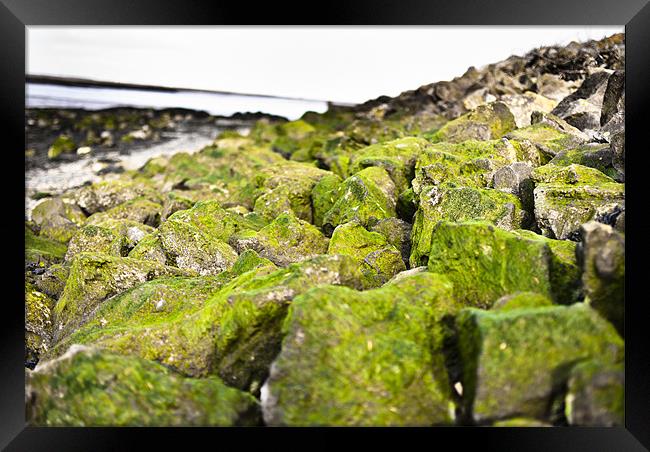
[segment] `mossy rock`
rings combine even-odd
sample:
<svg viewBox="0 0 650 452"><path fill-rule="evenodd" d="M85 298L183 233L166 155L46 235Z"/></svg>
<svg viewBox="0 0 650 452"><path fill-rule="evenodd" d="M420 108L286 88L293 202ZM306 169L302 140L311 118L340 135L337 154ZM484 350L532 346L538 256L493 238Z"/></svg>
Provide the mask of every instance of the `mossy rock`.
<svg viewBox="0 0 650 452"><path fill-rule="evenodd" d="M621 182L624 176L623 173L619 172L614 166L614 153L611 145L607 143L589 143L573 149L564 150L558 153L549 163L559 166L567 166L573 164L578 164L596 169L615 180Z"/></svg>
<svg viewBox="0 0 650 452"><path fill-rule="evenodd" d="M91 348L74 345L66 354L55 360L43 363L34 371L27 374L26 384L28 423L38 426L74 426L79 427L102 426L212 426L259 425L258 402L251 396L228 386L215 377L200 379L185 378L158 364L135 357L126 357Z"/></svg>
<svg viewBox="0 0 650 452"><path fill-rule="evenodd" d="M46 269L41 275L35 277L34 284L39 290L54 299L58 299L64 290L65 284L69 274L69 265L65 264L53 264Z"/></svg>
<svg viewBox="0 0 650 452"><path fill-rule="evenodd" d="M311 195L312 202L313 224L318 227L322 227L325 214L334 206L338 198L341 185L343 181L338 175L330 174L320 179L313 187Z"/></svg>
<svg viewBox="0 0 650 452"><path fill-rule="evenodd" d="M57 137L49 148L47 154L49 159L54 159L58 158L61 154L66 153L71 153L75 151L77 147L75 142L70 136L65 134L62 134Z"/></svg>
<svg viewBox="0 0 650 452"><path fill-rule="evenodd" d="M413 188L416 194L420 194L424 187L433 185L437 186L449 183L459 186L466 186L476 188L486 188L490 186L494 174L498 169L516 161L518 157L517 150L509 140L494 140L486 141L468 140L458 143L437 143L425 149L418 157L416 163L413 184Z"/></svg>
<svg viewBox="0 0 650 452"><path fill-rule="evenodd" d="M507 134L506 138L516 140L520 142L527 142L533 145L548 159L552 158L564 150L575 148L583 144L588 140L588 136L556 116L549 114L533 114L531 125L520 129L514 130Z"/></svg>
<svg viewBox="0 0 650 452"><path fill-rule="evenodd" d="M559 166L550 164L535 169L532 174L536 184L534 195L535 214L537 225L544 235L552 238L577 240L581 224L601 217L606 217L623 209L625 199L624 184L618 183L596 169L574 164L567 166Z"/></svg>
<svg viewBox="0 0 650 452"><path fill-rule="evenodd" d="M48 351L51 342L53 325L52 320L52 312L55 302L46 294L40 291L32 284L26 281L25 289L25 365L32 368L38 361L40 356Z"/></svg>
<svg viewBox="0 0 650 452"><path fill-rule="evenodd" d="M157 227L160 223L163 206L159 203L151 201L145 198L137 198L123 203L106 211L96 213L88 217L85 223L87 225L97 225L109 219L116 220L128 220L154 227Z"/></svg>
<svg viewBox="0 0 650 452"><path fill-rule="evenodd" d="M587 302L613 324L622 335L624 330L625 296L624 284L625 280L625 236L609 226L594 222L589 222L581 226L581 234L583 238L580 248L580 259L583 271L582 278Z"/></svg>
<svg viewBox="0 0 650 452"><path fill-rule="evenodd" d="M406 269L400 252L395 246L391 245L384 236L376 232L370 232L358 223L352 222L337 226L332 235L327 253L346 255L353 257L360 267L371 286L378 287L390 279L396 274Z"/></svg>
<svg viewBox="0 0 650 452"><path fill-rule="evenodd" d="M69 261L77 254L81 252L93 252L125 257L137 244L141 239L155 230L151 227L132 220L120 219L122 220L110 219L105 219L101 222L98 218L95 223L84 226L78 230L69 242L67 251L64 260Z"/></svg>
<svg viewBox="0 0 650 452"><path fill-rule="evenodd" d="M382 219L397 216L395 211L397 195L395 185L385 169L377 167L369 167L347 178L339 188L337 199L330 209L323 215L323 230L329 236L336 226L353 221L357 221L365 227L371 227Z"/></svg>
<svg viewBox="0 0 650 452"><path fill-rule="evenodd" d="M471 308L461 311L456 320L460 356L463 364L463 396L465 403L465 416L478 423L485 423L517 416L523 416L543 420L548 420L552 396L566 383L572 366L578 361L597 357L608 363L622 362L624 355L624 343L614 328L587 305L579 303L568 307L562 306L516 309L504 311L487 311Z"/></svg>
<svg viewBox="0 0 650 452"><path fill-rule="evenodd" d="M129 253L127 257L140 260L152 261L164 265L168 262L168 258L161 241L159 233L157 230L143 237L138 243Z"/></svg>
<svg viewBox="0 0 650 452"><path fill-rule="evenodd" d="M612 364L602 362L597 359L577 364L571 371L567 386L567 392L565 398L565 414L570 425L609 427L621 427L625 425L624 421L625 387L624 367L623 363Z"/></svg>
<svg viewBox="0 0 650 452"><path fill-rule="evenodd" d="M141 283L161 276L182 275L188 275L185 271L172 267L164 266L157 263L96 253L78 253L71 262L70 271L64 290L54 309L55 315L55 339L58 340L67 335L83 323L101 303L107 299Z"/></svg>
<svg viewBox="0 0 650 452"><path fill-rule="evenodd" d="M507 232L486 222L466 222L462 223L440 222L433 230L428 265L429 271L444 274L454 283L454 293L457 298L468 306L488 308L501 297L516 292L535 292L550 298L556 303L567 304L576 301L580 278L580 270L569 248L574 246L547 239L528 231Z"/></svg>
<svg viewBox="0 0 650 452"><path fill-rule="evenodd" d="M269 166L260 171L255 177L255 183L261 194L255 201L254 210L269 222L279 215L286 213L293 213L296 217L311 223L313 219L311 194L314 187L322 178L333 175L331 173L308 164L297 162L285 162Z"/></svg>
<svg viewBox="0 0 650 452"><path fill-rule="evenodd" d="M487 140L500 138L516 128L515 118L506 105L501 102L495 102L479 106L474 110L466 114L443 125L430 139L433 141L459 142L472 139L477 140Z"/></svg>
<svg viewBox="0 0 650 452"><path fill-rule="evenodd" d="M44 267L63 260L67 249L65 244L44 237L36 236L29 227L25 226L25 265L30 266Z"/></svg>
<svg viewBox="0 0 650 452"><path fill-rule="evenodd" d="M509 428L516 427L514 428L525 427L536 427L534 428L543 427L551 427L551 424L534 419L521 417L513 418L495 422L492 425L492 427L504 427Z"/></svg>
<svg viewBox="0 0 650 452"><path fill-rule="evenodd" d="M75 202L80 207L88 214L106 211L128 201L143 197L151 201L160 201L160 195L151 184L126 180L109 180L98 182L81 188L72 193L70 196Z"/></svg>
<svg viewBox="0 0 650 452"><path fill-rule="evenodd" d="M59 197L45 199L37 204L32 211L31 216L32 220L39 230L39 235L63 243L67 243L80 225L84 223L86 218L80 208L73 204L65 202Z"/></svg>
<svg viewBox="0 0 650 452"><path fill-rule="evenodd" d="M398 218L391 217L386 219L381 220L374 225L368 230L379 233L385 237L389 244L390 244L400 251L403 260L406 266L408 265L411 247L411 242L410 238L411 234L412 226L411 224Z"/></svg>
<svg viewBox="0 0 650 452"><path fill-rule="evenodd" d="M363 277L353 259L348 256L320 256L313 259L290 265L282 269L274 269L272 265L261 265L232 279L232 271L216 276L220 281L229 281L208 298L193 297L195 305L187 305L187 300L180 300L177 305L179 315L151 312L159 297L141 299L137 294L145 290L145 286L109 300L102 305L89 323L70 336L67 343L88 343L124 354L134 354L147 359L157 361L186 375L200 377L217 373L230 385L257 393L268 374L269 366L279 351L282 337L280 326L289 305L294 297L313 287L325 284L339 284L361 289L365 287ZM123 313L129 306L134 307L129 315ZM102 317L110 322L102 326Z"/></svg>
<svg viewBox="0 0 650 452"><path fill-rule="evenodd" d="M308 259L327 252L328 240L319 229L305 221L298 219L292 214L282 214L257 232L251 230L247 231L233 239L233 245L238 252L250 249L255 250L260 256L268 259L277 265L283 267L291 263Z"/></svg>
<svg viewBox="0 0 650 452"><path fill-rule="evenodd" d="M450 221L459 222L473 220L487 221L504 229L510 230L525 227L529 222L529 216L522 208L519 198L512 194L490 189L482 189L467 187L456 187L444 186L442 187L427 187L420 195L419 207L415 215L411 237L412 245L410 259L411 266L426 265L430 252L432 231L439 221Z"/></svg>
<svg viewBox="0 0 650 452"><path fill-rule="evenodd" d="M175 212L192 208L195 203L195 201L185 196L183 192L171 191L165 194L163 202L163 206L162 210L160 214L160 221L164 221Z"/></svg>
<svg viewBox="0 0 650 452"><path fill-rule="evenodd" d="M415 173L415 164L418 157L424 150L431 146L429 142L423 138L411 137L403 138L374 145L361 149L354 153L351 159L349 170L351 175L365 168L373 166L384 168L388 173L393 181L399 193L409 188Z"/></svg>
<svg viewBox="0 0 650 452"><path fill-rule="evenodd" d="M306 426L424 426L453 424L455 403L449 384L443 349L444 318L459 309L451 295L451 283L442 276L426 273L420 273L373 290L358 292L347 288L327 286L310 290L293 301L283 327L286 335L282 343L282 351L272 366L270 376L262 390L262 407L267 425Z"/></svg>

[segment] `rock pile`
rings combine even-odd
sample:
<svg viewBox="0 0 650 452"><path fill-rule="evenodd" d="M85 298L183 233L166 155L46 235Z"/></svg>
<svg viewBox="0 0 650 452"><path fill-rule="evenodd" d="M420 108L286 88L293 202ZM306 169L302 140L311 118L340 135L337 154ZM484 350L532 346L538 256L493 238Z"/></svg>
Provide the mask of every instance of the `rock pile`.
<svg viewBox="0 0 650 452"><path fill-rule="evenodd" d="M544 48L479 69L472 68L455 80L428 85L393 98L382 97L353 108L335 107L323 114L307 113L296 122L259 120L247 136L225 131L200 152L152 159L140 169L41 201L25 228L27 408L30 421L38 425L421 425L623 425L625 152L624 143L624 36L616 35L601 41Z"/></svg>

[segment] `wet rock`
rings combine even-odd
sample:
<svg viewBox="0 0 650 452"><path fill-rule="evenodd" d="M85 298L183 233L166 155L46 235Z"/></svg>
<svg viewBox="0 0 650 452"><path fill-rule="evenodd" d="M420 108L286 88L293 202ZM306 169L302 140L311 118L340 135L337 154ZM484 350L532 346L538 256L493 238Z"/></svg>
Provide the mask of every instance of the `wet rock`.
<svg viewBox="0 0 650 452"><path fill-rule="evenodd" d="M565 397L565 403L566 417L570 425L609 427L624 426L624 364L609 364L600 362L596 360L592 360L577 364L572 370L568 382L567 393Z"/></svg>
<svg viewBox="0 0 650 452"><path fill-rule="evenodd" d="M426 264L430 251L432 232L439 221L449 221L460 222L470 220L485 220L507 230L518 229L527 224L528 218L518 198L514 195L496 190L471 188L467 187L431 187L421 192L418 211L415 215L411 237L412 245L410 263L412 267Z"/></svg>
<svg viewBox="0 0 650 452"><path fill-rule="evenodd" d="M390 279L397 273L406 269L399 250L389 243L387 239L379 233L367 231L364 227L357 223L351 222L339 226L334 230L327 253L332 254L341 254L353 257L372 286L379 286Z"/></svg>
<svg viewBox="0 0 650 452"><path fill-rule="evenodd" d="M277 265L283 267L291 263L308 259L327 252L328 240L318 228L290 214L282 214L269 224L257 232L250 230L236 237L232 241L234 248L240 253L245 250L250 249L255 250L260 256L268 259Z"/></svg>
<svg viewBox="0 0 650 452"><path fill-rule="evenodd" d="M460 301L468 306L488 308L501 297L516 292L530 291L549 297L557 303L567 304L575 302L579 291L580 271L575 259L575 245L568 242L553 241L528 231L507 232L486 222L453 223L444 221L437 224L432 233L428 264L429 271L446 275L454 284L454 296Z"/></svg>
<svg viewBox="0 0 650 452"><path fill-rule="evenodd" d="M152 426L212 426L257 425L259 421L257 403L252 396L229 387L216 377L201 379L185 378L158 364L135 357L127 357L75 344L66 354L55 360L41 363L34 371L27 374L26 391L28 422L40 426L127 426L131 425Z"/></svg>
<svg viewBox="0 0 650 452"><path fill-rule="evenodd" d="M32 211L31 216L33 222L39 229L40 236L52 239L62 243L67 243L80 225L83 224L86 218L82 211L76 205L65 202L59 197L55 197L46 199L37 204Z"/></svg>
<svg viewBox="0 0 650 452"><path fill-rule="evenodd" d="M588 303L602 315L614 324L618 331L623 335L624 323L624 293L625 271L625 236L609 226L592 221L581 226L582 243L579 249L583 270L582 279Z"/></svg>
<svg viewBox="0 0 650 452"><path fill-rule="evenodd" d="M283 327L286 332L281 353L272 365L270 376L262 390L262 404L265 422L270 425L305 426L335 425L412 426L451 424L454 420L454 404L444 363L443 343L444 317L455 312L459 308L450 295L451 285L443 276L426 273L420 273L369 291L359 292L345 288L327 286L312 290L294 299Z"/></svg>
<svg viewBox="0 0 650 452"><path fill-rule="evenodd" d="M623 342L611 325L600 317L593 309L583 304L567 306L516 309L508 311L484 311L472 308L461 311L457 319L460 353L464 364L462 381L466 415L478 424L518 416L524 416L546 421L552 396L568 380L571 367L576 361L592 358L597 358L609 363L621 362L624 354Z"/></svg>
<svg viewBox="0 0 650 452"><path fill-rule="evenodd" d="M617 183L606 175L595 169L576 164L561 166L550 164L535 169L532 174L536 186L534 192L535 214L537 225L545 236L560 239L576 239L581 225L598 217L607 217L618 214L624 207L624 185Z"/></svg>

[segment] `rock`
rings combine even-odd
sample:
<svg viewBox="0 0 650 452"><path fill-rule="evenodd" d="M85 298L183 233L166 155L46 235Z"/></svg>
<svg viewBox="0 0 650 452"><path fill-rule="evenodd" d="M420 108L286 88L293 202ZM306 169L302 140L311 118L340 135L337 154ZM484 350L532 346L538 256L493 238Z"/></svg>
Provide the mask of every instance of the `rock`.
<svg viewBox="0 0 650 452"><path fill-rule="evenodd" d="M442 221L433 229L428 265L429 271L446 275L454 284L454 296L465 305L485 308L489 308L501 297L516 292L535 292L553 299L556 303L567 304L575 302L579 291L580 273L573 252L575 245L567 242L552 241L528 231L507 232L486 222L453 223Z"/></svg>
<svg viewBox="0 0 650 452"><path fill-rule="evenodd" d="M368 167L345 180L339 189L337 199L330 209L323 216L323 231L329 236L336 226L353 221L357 221L365 227L370 227L382 219L395 216L396 200L397 196L395 185L384 168Z"/></svg>
<svg viewBox="0 0 650 452"><path fill-rule="evenodd" d="M160 223L163 206L157 202L153 202L145 198L136 198L125 202L105 211L95 213L88 217L85 224L90 225L97 225L108 219L119 220L128 220L144 224L153 227L157 227Z"/></svg>
<svg viewBox="0 0 650 452"><path fill-rule="evenodd" d="M443 276L426 273L420 273L369 291L359 292L346 288L327 286L314 289L295 299L283 327L287 334L282 343L282 351L272 366L270 376L262 390L262 405L265 422L269 425L304 426L340 425L351 426L427 426L453 423L455 403L448 382L443 346L444 317L459 309L450 294L451 285Z"/></svg>
<svg viewBox="0 0 650 452"><path fill-rule="evenodd" d="M381 220L369 229L370 231L379 233L385 237L388 243L400 251L400 253L405 264L408 265L410 254L411 244L410 237L412 228L411 224L397 218L386 218L388 219Z"/></svg>
<svg viewBox="0 0 650 452"><path fill-rule="evenodd" d="M125 257L137 244L141 240L148 234L153 232L154 228L145 225L135 221L127 220L105 219L102 221L96 217L94 222L97 225L91 223L79 229L72 238L69 243L65 258L66 261L70 261L75 255L81 252L89 252L104 253L109 255Z"/></svg>
<svg viewBox="0 0 650 452"><path fill-rule="evenodd" d="M201 379L184 378L158 364L135 357L126 357L87 347L74 345L66 354L55 360L42 363L32 372L27 373L26 392L28 420L31 424L41 426L167 426L212 426L257 425L259 421L257 402L252 396L226 386L216 377Z"/></svg>
<svg viewBox="0 0 650 452"><path fill-rule="evenodd" d="M176 212L161 224L157 232L157 239L149 236L143 246L135 249L133 257L140 258L144 256L149 256L158 261L164 253L166 259L166 264L196 272L202 275L214 275L230 268L237 259L237 252L227 243L231 238L245 230L260 230L260 225L242 216L225 210L215 201L203 201L195 204L194 208Z"/></svg>
<svg viewBox="0 0 650 452"><path fill-rule="evenodd" d="M580 260L583 269L582 280L588 303L615 326L621 335L623 334L625 305L624 301L625 265L625 237L610 226L592 221L581 226L582 243L579 248Z"/></svg>
<svg viewBox="0 0 650 452"><path fill-rule="evenodd" d="M142 197L155 201L159 199L158 193L151 187L142 183L119 180L110 180L96 183L82 188L72 194L72 198L80 208L89 214L105 211L131 200Z"/></svg>
<svg viewBox="0 0 650 452"><path fill-rule="evenodd" d="M328 254L341 254L353 257L372 286L378 287L393 277L397 273L406 269L399 250L389 243L384 236L376 232L370 232L358 223L352 222L337 226L332 235L329 245Z"/></svg>
<svg viewBox="0 0 650 452"><path fill-rule="evenodd" d="M551 427L552 425L535 419L525 418L517 417L519 418L513 418L501 421L494 422L491 427Z"/></svg>
<svg viewBox="0 0 650 452"><path fill-rule="evenodd" d="M624 392L625 382L623 364L608 364L594 360L578 363L571 371L567 386L567 392L565 400L566 417L570 425L594 426L603 427L624 427Z"/></svg>
<svg viewBox="0 0 650 452"><path fill-rule="evenodd" d="M37 236L27 227L25 227L25 265L29 266L44 267L63 260L66 252L66 245L44 237Z"/></svg>
<svg viewBox="0 0 650 452"><path fill-rule="evenodd" d="M538 293L532 292L516 292L516 293L504 296L498 299L491 308L492 311L506 311L523 308L533 308L549 306L553 305L552 301L547 297Z"/></svg>
<svg viewBox="0 0 650 452"><path fill-rule="evenodd" d="M472 308L461 311L456 321L460 354L464 367L462 381L466 415L478 424L518 416L546 420L552 396L568 379L571 366L578 360L597 358L609 363L620 362L624 357L623 342L614 329L591 308L582 303L567 307L562 306L519 309L507 311L484 311Z"/></svg>
<svg viewBox="0 0 650 452"><path fill-rule="evenodd" d="M67 243L80 225L83 224L86 218L82 211L76 205L65 202L59 197L55 197L46 199L37 204L32 211L31 215L32 221L36 224L39 229L39 235L63 243Z"/></svg>
<svg viewBox="0 0 650 452"><path fill-rule="evenodd" d="M83 324L96 308L104 301L110 297L141 283L161 276L178 275L186 275L187 273L177 268L164 266L157 263L120 257L84 252L77 255L71 262L70 271L64 290L54 309L55 315L54 323L55 327L54 336L57 341L67 335Z"/></svg>
<svg viewBox="0 0 650 452"><path fill-rule="evenodd" d="M86 155L91 153L92 152L92 148L88 146L82 146L84 147L79 147L76 152L78 156L79 155Z"/></svg>
<svg viewBox="0 0 650 452"><path fill-rule="evenodd" d="M414 174L416 159L424 150L430 147L429 141L420 138L408 137L374 145L361 149L353 154L351 158L349 172L353 174L365 168L373 166L384 168L388 173L393 181L398 192L408 189Z"/></svg>
<svg viewBox="0 0 650 452"><path fill-rule="evenodd" d="M298 218L308 222L313 222L311 194L313 188L320 179L333 174L308 164L296 162L282 162L284 163L269 166L261 170L256 177L256 184L262 193L255 201L254 210L269 222L279 215L285 213L292 213Z"/></svg>
<svg viewBox="0 0 650 452"><path fill-rule="evenodd" d="M61 264L53 264L46 269L42 274L35 278L33 282L39 291L54 299L58 299L64 290L65 284L69 274L69 266Z"/></svg>
<svg viewBox="0 0 650 452"><path fill-rule="evenodd" d="M583 82L578 90L566 97L555 107L551 113L565 120L570 124L583 131L599 129L600 125L601 110L603 103L603 99L610 73L606 71L599 71L588 76Z"/></svg>
<svg viewBox="0 0 650 452"><path fill-rule="evenodd" d="M58 136L49 148L47 154L49 159L56 159L62 155L60 154L74 152L77 147L73 139L67 135L63 134Z"/></svg>
<svg viewBox="0 0 650 452"><path fill-rule="evenodd" d="M573 164L578 164L596 169L615 180L621 182L624 178L624 173L614 167L614 160L615 156L613 146L606 143L589 143L578 147L559 152L549 163L558 166L567 166Z"/></svg>
<svg viewBox="0 0 650 452"><path fill-rule="evenodd" d="M318 227L322 227L325 214L334 206L339 196L339 191L342 184L342 180L338 175L333 174L322 177L314 186L311 194L313 218L313 224Z"/></svg>
<svg viewBox="0 0 650 452"><path fill-rule="evenodd" d="M501 102L493 102L493 103L479 106L475 110L447 123L433 135L432 141L444 141L456 143L468 140L488 140L500 138L516 128L515 118L505 104Z"/></svg>
<svg viewBox="0 0 650 452"><path fill-rule="evenodd" d="M534 208L534 201L533 197L534 183L531 176L533 168L533 165L528 162L516 162L501 168L494 173L492 184L493 188L506 193L510 193L516 196L520 199L523 209L529 212L533 212Z"/></svg>
<svg viewBox="0 0 650 452"><path fill-rule="evenodd" d="M620 133L614 134L611 138L611 149L613 153L612 160L612 164L617 173L616 181L625 182L625 136L624 131Z"/></svg>
<svg viewBox="0 0 650 452"><path fill-rule="evenodd" d="M52 334L52 312L55 302L49 296L44 293L39 291L35 286L26 281L25 288L25 363L26 367L33 368L38 361L41 354L47 352L50 345Z"/></svg>
<svg viewBox="0 0 650 452"><path fill-rule="evenodd" d="M410 263L412 267L426 264L430 249L432 231L438 222L443 220L460 222L470 220L485 220L505 229L517 229L526 225L528 221L527 213L522 210L521 201L514 195L495 190L481 189L466 187L430 187L421 193L419 207L414 219L413 228L411 236L412 244Z"/></svg>
<svg viewBox="0 0 650 452"><path fill-rule="evenodd" d="M328 244L328 239L321 233L319 229L305 221L300 220L291 214L282 214L269 224L258 231L249 230L233 239L233 247L240 253L245 250L250 249L255 250L260 256L268 259L277 265L283 267L291 263L308 259L327 252Z"/></svg>
<svg viewBox="0 0 650 452"><path fill-rule="evenodd" d="M537 224L544 235L552 238L576 240L581 225L598 217L616 217L624 208L624 185L617 182L595 169L576 164L565 166L559 166L550 164L537 168L533 172L533 176L536 186L534 192L535 214Z"/></svg>
<svg viewBox="0 0 650 452"><path fill-rule="evenodd" d="M541 111L549 114L557 105L557 101L529 91L524 93L515 95L514 94L502 96L500 100L506 105L513 115L517 128L525 127L531 125L531 114L535 111Z"/></svg>
<svg viewBox="0 0 650 452"><path fill-rule="evenodd" d="M131 354L159 362L188 376L200 377L217 374L229 385L258 394L262 383L267 378L269 366L279 351L282 338L281 325L293 298L313 287L325 284L345 285L360 289L364 288L364 279L353 259L348 256L321 256L277 270L268 265L262 265L232 279L232 270L211 278L229 281L210 297L206 298L201 296L179 297L179 301L158 312L152 312L155 303L159 301L155 291L147 290L149 302L133 304L139 293L127 292L106 302L89 323L70 336L66 343L87 343L123 354ZM102 317L111 323L109 329L102 325ZM193 299L195 304L187 304L187 298Z"/></svg>
<svg viewBox="0 0 650 452"><path fill-rule="evenodd" d="M160 214L160 222L165 220L174 213L180 210L186 210L192 208L195 203L194 201L184 196L182 192L171 191L167 193L163 201L163 208Z"/></svg>

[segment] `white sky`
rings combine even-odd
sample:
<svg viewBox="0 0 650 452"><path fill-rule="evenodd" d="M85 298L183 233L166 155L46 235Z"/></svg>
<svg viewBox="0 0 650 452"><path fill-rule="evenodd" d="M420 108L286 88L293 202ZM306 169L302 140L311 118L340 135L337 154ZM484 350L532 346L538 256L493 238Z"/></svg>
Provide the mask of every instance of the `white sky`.
<svg viewBox="0 0 650 452"><path fill-rule="evenodd" d="M566 44L573 40L597 39L622 31L624 27L313 27L57 27L29 26L27 32L27 73L77 77L111 81L284 96L345 102L361 102L382 95L392 96L421 85L462 75L470 65L478 67L504 59L513 54L522 54L541 45Z"/></svg>

